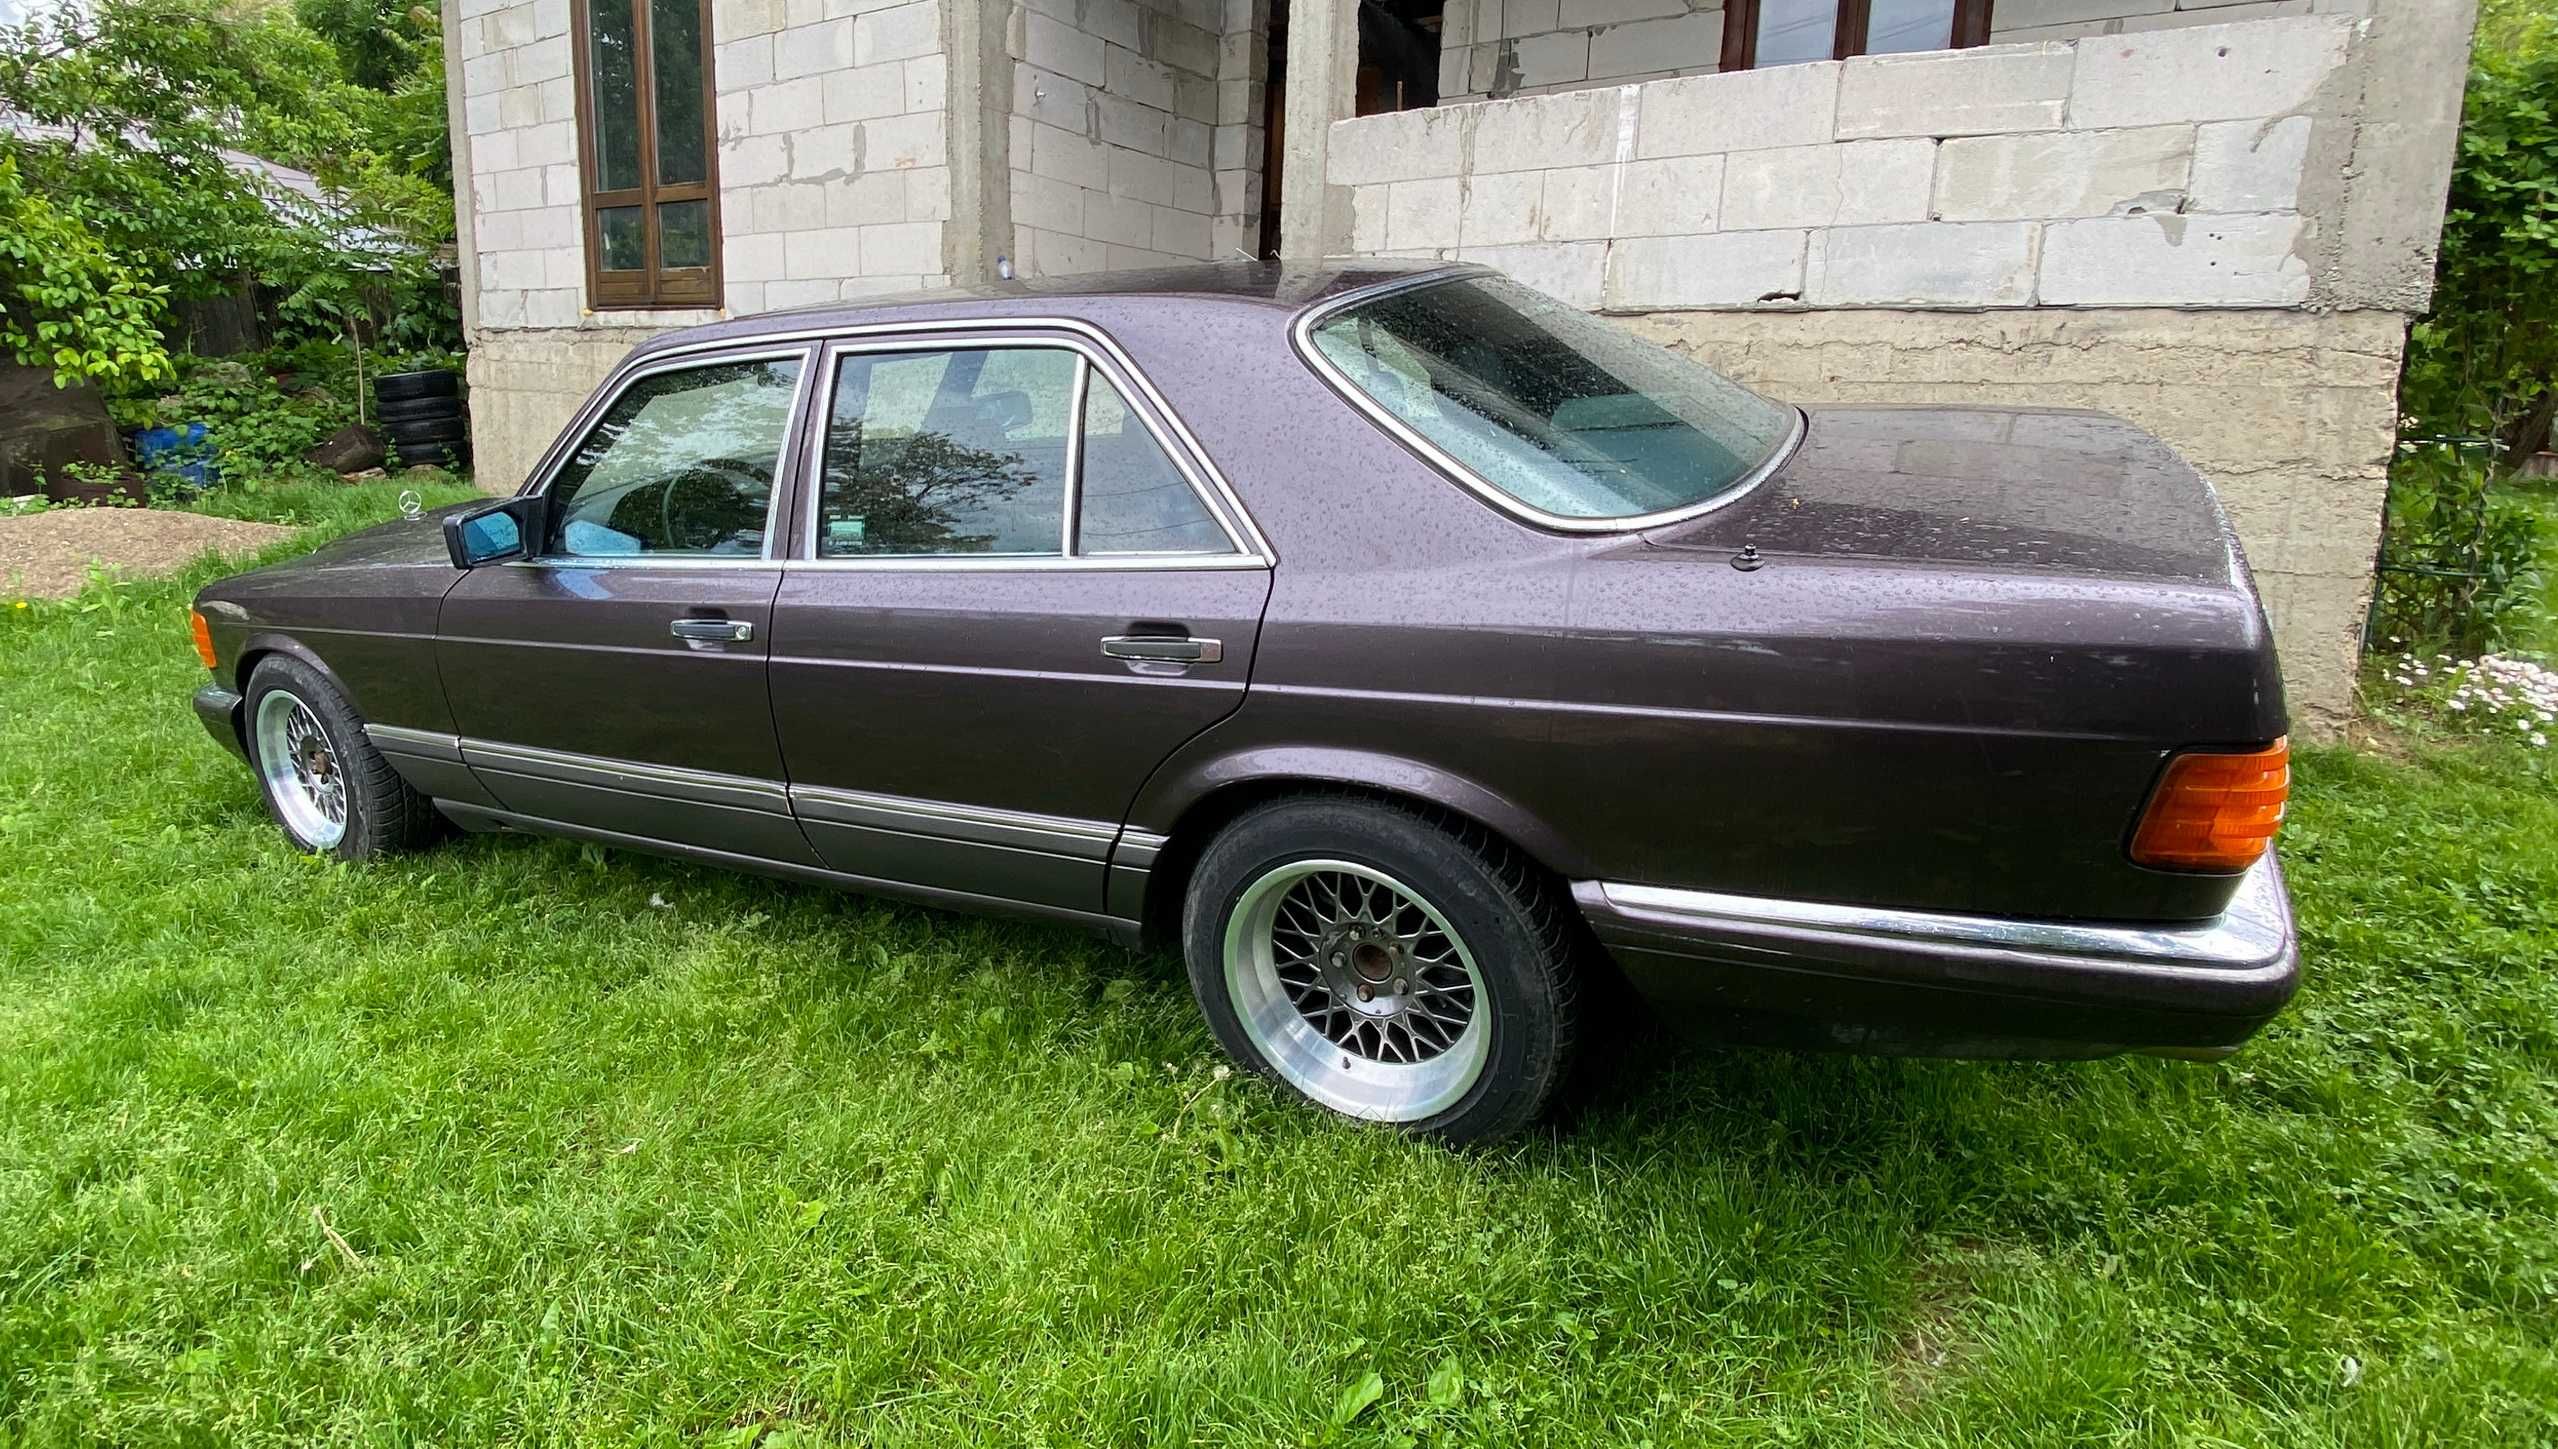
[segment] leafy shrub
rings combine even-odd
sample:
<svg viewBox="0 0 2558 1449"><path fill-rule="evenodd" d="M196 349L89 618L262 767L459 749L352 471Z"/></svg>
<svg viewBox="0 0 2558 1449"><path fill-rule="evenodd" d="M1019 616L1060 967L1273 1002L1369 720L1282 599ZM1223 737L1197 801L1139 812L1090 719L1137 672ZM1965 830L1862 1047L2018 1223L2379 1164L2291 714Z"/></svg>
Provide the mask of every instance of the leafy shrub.
<svg viewBox="0 0 2558 1449"><path fill-rule="evenodd" d="M2382 635L2406 645L2473 655L2507 642L2509 626L2535 601L2540 584L2541 525L2535 513L2499 494L2497 472L2487 460L2450 444L2402 444L2392 473L2375 617Z"/></svg>

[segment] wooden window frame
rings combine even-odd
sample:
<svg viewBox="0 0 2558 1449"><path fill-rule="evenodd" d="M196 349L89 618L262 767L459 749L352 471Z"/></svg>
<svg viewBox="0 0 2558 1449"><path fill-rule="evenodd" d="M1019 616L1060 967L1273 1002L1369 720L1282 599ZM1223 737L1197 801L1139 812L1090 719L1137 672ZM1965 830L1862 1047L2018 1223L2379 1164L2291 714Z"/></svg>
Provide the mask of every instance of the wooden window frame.
<svg viewBox="0 0 2558 1449"><path fill-rule="evenodd" d="M1728 0L1724 10L1725 20L1720 69L1726 71L1757 69L1755 49L1761 0ZM1832 58L1841 60L1863 54L1870 18L1870 0L1835 0L1838 13ZM1955 0L1950 49L1965 49L1988 43L1993 0Z"/></svg>
<svg viewBox="0 0 2558 1449"><path fill-rule="evenodd" d="M704 178L698 182L663 184L658 180L656 72L651 0L603 0L631 5L639 185L601 191L592 67L591 0L571 0L572 47L581 196L581 227L588 305L592 310L716 307L723 305L721 216L711 0L698 0L701 43L701 113L704 136ZM662 204L706 201L710 259L706 267L668 270L660 266L658 209ZM605 271L599 212L627 205L642 208L644 261L639 271Z"/></svg>

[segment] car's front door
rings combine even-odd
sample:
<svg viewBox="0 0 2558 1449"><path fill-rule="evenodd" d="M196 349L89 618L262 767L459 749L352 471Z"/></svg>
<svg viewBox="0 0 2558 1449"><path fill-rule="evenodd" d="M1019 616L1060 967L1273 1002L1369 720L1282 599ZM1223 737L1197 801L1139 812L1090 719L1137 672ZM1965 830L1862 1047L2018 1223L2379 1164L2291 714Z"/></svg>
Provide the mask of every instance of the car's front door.
<svg viewBox="0 0 2558 1449"><path fill-rule="evenodd" d="M811 361L805 345L684 359L634 373L548 477L544 532L525 560L473 569L443 600L436 654L466 763L508 811L596 830L808 865L815 861L790 812L765 682L774 598L782 573L769 545Z"/></svg>
<svg viewBox="0 0 2558 1449"><path fill-rule="evenodd" d="M1269 560L1248 525L1125 363L1087 338L1031 331L977 337L874 340L837 346L826 357L790 563L775 610L771 680L775 717L802 826L829 867L861 876L1075 911L1101 911L1105 862L1131 799L1165 756L1240 704L1269 587Z"/></svg>

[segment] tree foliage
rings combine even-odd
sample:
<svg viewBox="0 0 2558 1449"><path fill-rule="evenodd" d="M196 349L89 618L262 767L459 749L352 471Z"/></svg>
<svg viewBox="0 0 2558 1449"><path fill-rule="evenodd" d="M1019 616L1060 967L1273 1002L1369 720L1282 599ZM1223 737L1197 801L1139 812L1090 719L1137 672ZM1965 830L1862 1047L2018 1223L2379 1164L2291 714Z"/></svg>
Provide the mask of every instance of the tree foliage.
<svg viewBox="0 0 2558 1449"><path fill-rule="evenodd" d="M386 90L351 80L345 51L283 9L224 0L59 0L16 26L0 26L0 110L15 121L0 137L21 200L8 202L11 230L29 237L79 233L89 245L71 250L32 241L0 251L0 294L26 299L23 321L14 307L7 347L21 360L54 366L63 380L162 376L166 345L156 336L156 302L224 295L249 280L277 291L287 323L344 332L355 310L400 312L404 297L428 290L430 249L451 239L450 193L442 161L441 63L430 12L399 18L390 48L358 57L395 66ZM288 187L251 157L313 172L327 193L319 201Z"/></svg>
<svg viewBox="0 0 2558 1449"><path fill-rule="evenodd" d="M2558 18L2542 0L2505 0L2484 10L2466 97L2462 132L2448 199L2432 315L2412 331L2402 404L2424 432L2492 437L2497 442L2499 471L2508 471L2548 443L2553 413L2558 413Z"/></svg>

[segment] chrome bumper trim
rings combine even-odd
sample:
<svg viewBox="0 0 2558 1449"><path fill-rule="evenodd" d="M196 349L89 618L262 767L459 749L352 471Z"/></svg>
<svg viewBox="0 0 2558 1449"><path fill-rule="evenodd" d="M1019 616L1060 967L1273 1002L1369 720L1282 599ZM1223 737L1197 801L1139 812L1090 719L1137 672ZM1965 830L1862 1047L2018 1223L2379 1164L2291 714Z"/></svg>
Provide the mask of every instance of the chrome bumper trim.
<svg viewBox="0 0 2558 1449"><path fill-rule="evenodd" d="M1791 927L1894 942L1967 947L2165 967L2253 968L2279 960L2290 951L2293 933L2290 909L2278 861L2270 854L2243 876L2229 905L2219 917L2190 923L2116 925L1953 914L1601 882L1599 889L1609 905L1655 917L1688 917L1703 922Z"/></svg>

